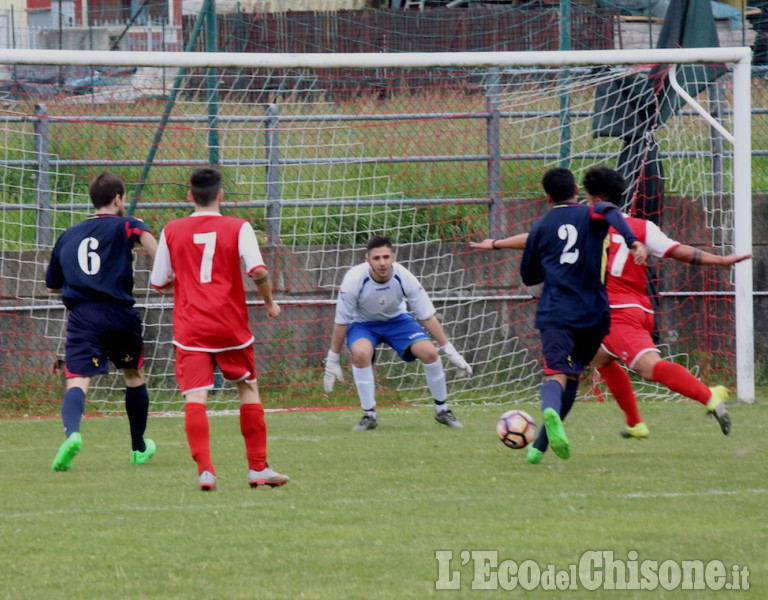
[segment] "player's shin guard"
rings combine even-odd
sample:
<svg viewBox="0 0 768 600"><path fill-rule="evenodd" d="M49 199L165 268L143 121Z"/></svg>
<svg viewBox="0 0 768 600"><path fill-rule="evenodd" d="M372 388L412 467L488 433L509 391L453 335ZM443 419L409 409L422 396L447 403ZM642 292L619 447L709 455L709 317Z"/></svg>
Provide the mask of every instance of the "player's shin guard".
<svg viewBox="0 0 768 600"><path fill-rule="evenodd" d="M125 403L126 413L128 417L132 444L132 450L144 452L146 448L144 440L144 435L147 424L149 404L149 398L146 386L147 385L143 384L137 387L126 387L125 396Z"/></svg>
<svg viewBox="0 0 768 600"><path fill-rule="evenodd" d="M264 415L264 409L262 404L258 403L241 404L240 411L240 428L245 442L247 459L249 468L255 471L261 471L266 468L267 450L267 430Z"/></svg>
<svg viewBox="0 0 768 600"><path fill-rule="evenodd" d="M447 396L446 380L442 362L439 358L437 361L428 364L424 363L424 368L427 385L436 403L444 406Z"/></svg>
<svg viewBox="0 0 768 600"><path fill-rule="evenodd" d="M572 408L575 402L580 382L579 379L571 379L567 379L565 390L564 390L562 395L560 415L562 420L564 420Z"/></svg>
<svg viewBox="0 0 768 600"><path fill-rule="evenodd" d="M560 384L554 380L549 380L542 383L541 389L542 407L542 412L547 408L553 408L560 414L564 407L565 392ZM542 452L547 450L549 443L548 436L545 427L542 425L536 438L533 443L533 447ZM567 408L568 412L573 404L572 400ZM578 380L576 387L578 390Z"/></svg>
<svg viewBox="0 0 768 600"><path fill-rule="evenodd" d="M208 418L206 412L206 405L198 402L187 402L185 405L185 430L192 457L198 465L198 474L208 471L215 475L215 471L212 463L210 449L210 439Z"/></svg>
<svg viewBox="0 0 768 600"><path fill-rule="evenodd" d="M625 415L626 423L629 427L633 427L642 421L631 381L625 369L620 366L617 362L613 361L608 365L597 370L603 378L608 389L614 397L617 403Z"/></svg>
<svg viewBox="0 0 768 600"><path fill-rule="evenodd" d="M372 366L361 368L352 367L353 376L363 411L373 411L375 407L375 386Z"/></svg>
<svg viewBox="0 0 768 600"><path fill-rule="evenodd" d="M64 395L61 412L62 420L66 437L72 434L80 431L80 423L84 413L86 392L80 387L73 387L66 390Z"/></svg>
<svg viewBox="0 0 768 600"><path fill-rule="evenodd" d="M559 382L553 379L542 382L541 389L542 411L548 408L553 408L559 415L561 411L562 403L563 389Z"/></svg>
<svg viewBox="0 0 768 600"><path fill-rule="evenodd" d="M711 395L711 391L704 383L699 380L683 366L666 360L661 360L655 364L652 375L653 381L661 383L671 390L706 405Z"/></svg>
<svg viewBox="0 0 768 600"><path fill-rule="evenodd" d="M537 436L533 443L533 447L542 452L546 451L548 447L548 438L547 433L545 428L542 423Z"/></svg>

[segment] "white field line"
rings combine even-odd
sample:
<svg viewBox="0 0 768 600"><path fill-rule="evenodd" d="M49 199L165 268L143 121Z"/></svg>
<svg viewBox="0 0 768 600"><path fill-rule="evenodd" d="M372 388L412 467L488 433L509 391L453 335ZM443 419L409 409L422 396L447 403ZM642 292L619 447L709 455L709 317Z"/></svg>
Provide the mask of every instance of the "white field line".
<svg viewBox="0 0 768 600"><path fill-rule="evenodd" d="M122 512L126 513L196 511L226 511L234 509L247 509L263 507L263 500L224 506L219 504L209 505L187 505L183 504L147 506L125 505L112 506L99 509L93 509L68 507L67 509L23 512L0 511L0 519L24 519L73 514L94 514ZM670 499L713 496L768 495L768 488L755 488L744 490L731 490L713 489L684 492L665 492L653 493L637 492L621 494L611 494L607 492L593 493L568 493L556 494L549 497L566 500L609 495L613 498L626 499ZM382 499L379 497L359 497L354 499L340 498L337 503L346 505L353 504L368 505ZM451 496L444 499L453 504L464 501L469 502L475 500L474 496L459 497ZM197 491L190 485L190 495L203 497L203 494ZM508 498L524 500L530 497L512 494ZM207 495L212 498L217 498L222 491Z"/></svg>

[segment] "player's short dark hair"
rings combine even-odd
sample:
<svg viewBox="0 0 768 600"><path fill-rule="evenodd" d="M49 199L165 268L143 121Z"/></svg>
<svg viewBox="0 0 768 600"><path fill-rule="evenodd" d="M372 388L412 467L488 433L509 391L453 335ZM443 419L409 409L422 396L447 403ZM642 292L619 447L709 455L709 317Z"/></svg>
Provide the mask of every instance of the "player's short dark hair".
<svg viewBox="0 0 768 600"><path fill-rule="evenodd" d="M544 190L552 199L556 203L564 202L570 199L575 195L576 185L574 175L569 169L562 167L558 167L547 170L542 179L542 186Z"/></svg>
<svg viewBox="0 0 768 600"><path fill-rule="evenodd" d="M218 170L211 168L201 168L196 170L191 174L189 182L191 194L196 204L203 207L209 206L216 200L221 189L221 183L222 179L221 174Z"/></svg>
<svg viewBox="0 0 768 600"><path fill-rule="evenodd" d="M367 244L366 248L366 252L369 252L374 249L383 247L387 247L392 251L393 247L392 243L389 237L377 235L370 238Z"/></svg>
<svg viewBox="0 0 768 600"><path fill-rule="evenodd" d="M119 176L109 171L105 171L93 179L89 185L89 196L94 207L98 209L109 205L117 195L125 196L125 185L123 179Z"/></svg>
<svg viewBox="0 0 768 600"><path fill-rule="evenodd" d="M619 206L622 202L622 197L627 184L622 174L615 170L607 167L592 167L586 172L583 182L584 187L588 194Z"/></svg>

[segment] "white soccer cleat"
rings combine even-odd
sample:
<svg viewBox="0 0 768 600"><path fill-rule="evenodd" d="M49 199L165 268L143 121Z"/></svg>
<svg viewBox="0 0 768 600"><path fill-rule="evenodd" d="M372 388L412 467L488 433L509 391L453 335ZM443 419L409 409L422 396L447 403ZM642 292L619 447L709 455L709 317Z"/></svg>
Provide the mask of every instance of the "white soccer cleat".
<svg viewBox="0 0 768 600"><path fill-rule="evenodd" d="M271 487L276 487L284 485L290 481L290 477L275 471L268 466L266 466L264 470L258 471L249 468L248 475L248 482L250 487L254 488L260 485L267 485Z"/></svg>

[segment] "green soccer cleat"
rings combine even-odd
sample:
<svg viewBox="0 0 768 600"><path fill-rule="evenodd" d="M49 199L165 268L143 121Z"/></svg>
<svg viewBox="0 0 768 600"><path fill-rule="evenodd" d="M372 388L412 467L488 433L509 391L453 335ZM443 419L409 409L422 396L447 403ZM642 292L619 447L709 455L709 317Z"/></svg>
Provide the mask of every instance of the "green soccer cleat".
<svg viewBox="0 0 768 600"><path fill-rule="evenodd" d="M639 421L639 423L631 427L625 424L619 431L620 436L626 439L633 438L641 440L649 438L649 429L645 423Z"/></svg>
<svg viewBox="0 0 768 600"><path fill-rule="evenodd" d="M526 457L527 462L531 464L539 464L544 456L545 453L531 445L528 449Z"/></svg>
<svg viewBox="0 0 768 600"><path fill-rule="evenodd" d="M707 404L707 413L712 416L717 420L723 434L729 435L731 427L731 420L728 412L727 401L729 397L729 393L727 388L721 385L718 385L710 388L711 393L711 397Z"/></svg>
<svg viewBox="0 0 768 600"><path fill-rule="evenodd" d="M132 465L144 465L155 455L156 449L156 445L152 439L145 439L145 451L132 450L130 460Z"/></svg>
<svg viewBox="0 0 768 600"><path fill-rule="evenodd" d="M571 449L559 414L552 408L548 408L543 411L544 424L552 451L561 459L568 459L571 455Z"/></svg>
<svg viewBox="0 0 768 600"><path fill-rule="evenodd" d="M66 471L70 470L74 458L80 450L82 446L82 440L80 432L74 432L67 437L60 447L53 461L52 466L52 471Z"/></svg>

